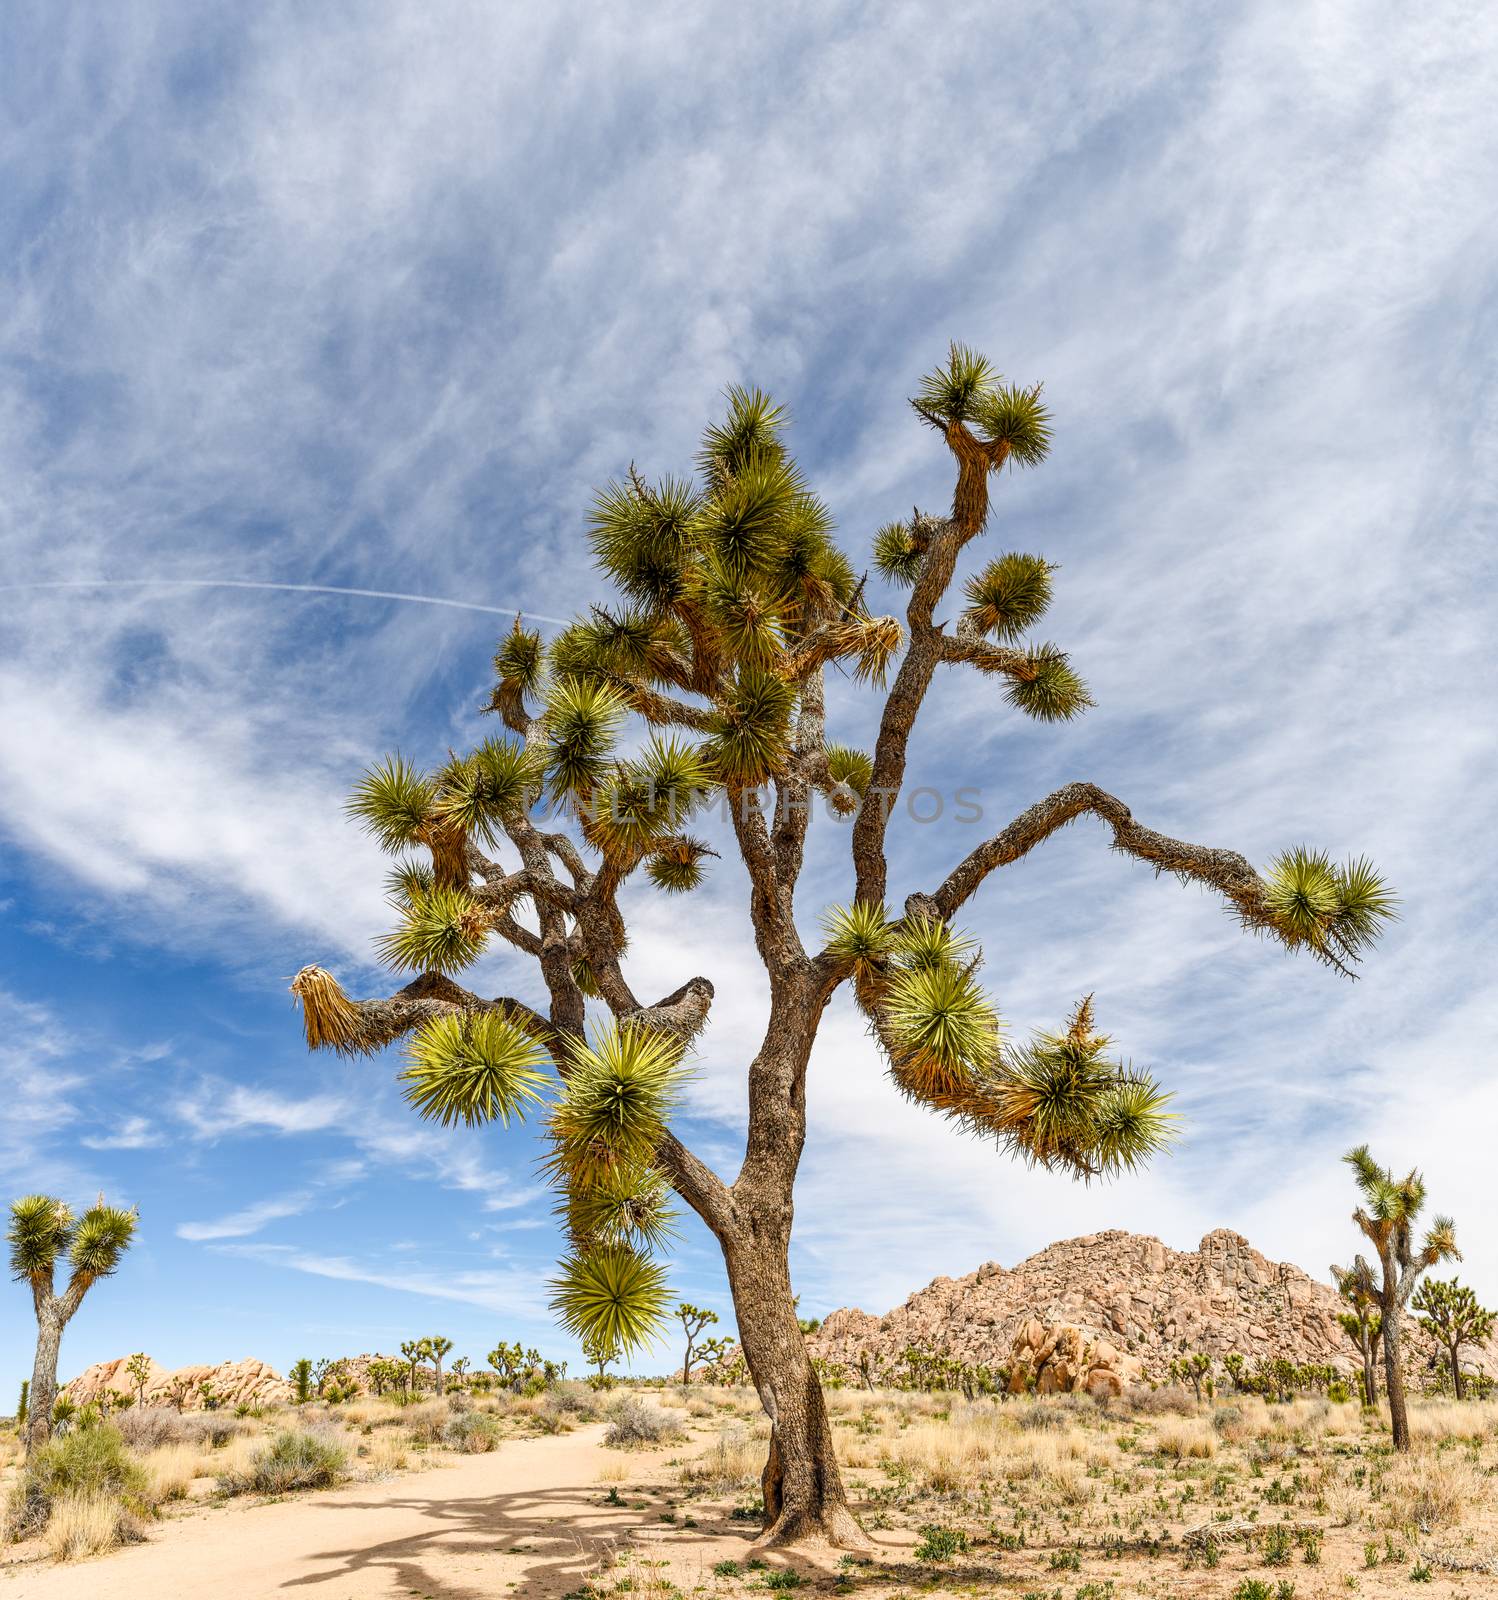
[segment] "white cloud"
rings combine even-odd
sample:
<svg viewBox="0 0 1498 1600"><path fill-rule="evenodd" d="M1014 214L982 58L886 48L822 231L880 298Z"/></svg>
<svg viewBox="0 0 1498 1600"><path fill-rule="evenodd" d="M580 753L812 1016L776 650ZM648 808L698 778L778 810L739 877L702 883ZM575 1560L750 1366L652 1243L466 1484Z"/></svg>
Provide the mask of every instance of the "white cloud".
<svg viewBox="0 0 1498 1600"><path fill-rule="evenodd" d="M258 1232L270 1222L302 1214L312 1205L314 1198L310 1193L299 1193L262 1201L212 1221L182 1223L176 1229L177 1236L187 1241L200 1242L244 1237Z"/></svg>
<svg viewBox="0 0 1498 1600"><path fill-rule="evenodd" d="M146 1117L139 1115L126 1115L115 1131L107 1134L82 1136L80 1143L91 1149L102 1151L142 1149L156 1147L164 1142L165 1134Z"/></svg>
<svg viewBox="0 0 1498 1600"><path fill-rule="evenodd" d="M175 1105L175 1113L198 1137L207 1139L265 1131L286 1135L300 1135L323 1131L343 1124L354 1109L346 1099L332 1095L316 1095L298 1099L246 1085L205 1082Z"/></svg>

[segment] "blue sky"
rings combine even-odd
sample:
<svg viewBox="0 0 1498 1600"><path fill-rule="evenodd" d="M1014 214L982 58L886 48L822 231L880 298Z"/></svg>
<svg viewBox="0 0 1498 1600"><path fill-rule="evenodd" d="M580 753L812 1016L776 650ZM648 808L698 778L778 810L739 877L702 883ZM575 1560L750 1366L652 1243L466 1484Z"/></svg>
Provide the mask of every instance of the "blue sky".
<svg viewBox="0 0 1498 1600"><path fill-rule="evenodd" d="M949 462L903 401L953 336L984 348L1011 378L1046 381L1058 442L1042 471L1004 477L983 551L1033 549L1062 564L1048 633L1071 652L1100 703L1074 726L1023 725L978 684L943 680L915 749L920 782L976 786L994 827L1068 778L1099 781L1153 827L1264 860L1294 842L1374 854L1403 896L1403 918L1356 985L1241 935L1216 903L1114 856L1085 822L991 884L970 916L1009 1027L1052 1025L1087 990L1123 1051L1178 1089L1186 1137L1148 1176L1091 1191L1017 1169L898 1100L848 1004L830 1011L814 1063L794 1269L806 1309L884 1308L927 1280L1113 1225L1186 1247L1220 1224L1319 1274L1354 1248L1339 1153L1356 1140L1428 1173L1435 1207L1458 1216L1469 1280L1498 1297L1490 1187L1496 998L1491 953L1495 429L1497 25L1479 5L1084 5L1072 8L795 6L486 7L455 3L205 6L9 5L0 24L0 833L0 1169L7 1194L40 1187L140 1205L140 1245L69 1330L63 1368L145 1347L162 1362L350 1353L440 1331L477 1359L501 1336L567 1352L544 1307L556 1239L527 1133L450 1134L417 1124L394 1090L395 1058L350 1065L305 1054L286 980L311 960L376 993L382 863L340 810L360 766L394 746L425 761L474 738L501 616L479 610L179 581L349 586L564 617L591 594L582 517L591 489L628 465L682 471L725 383L759 382L791 408L794 445L861 562L880 523L949 498ZM719 988L682 1129L724 1172L735 1170L745 1061L763 1014L741 879L727 862L686 909L635 899L634 986L656 995L703 970ZM900 832L894 890L930 886L976 838L956 822ZM847 892L845 835L821 823L804 892L806 921ZM728 1310L715 1250L689 1229L673 1270L682 1293ZM29 1367L30 1306L15 1288L0 1319L0 1384ZM473 986L535 995L528 973L496 954ZM872 702L846 685L833 698L845 737L867 734Z"/></svg>

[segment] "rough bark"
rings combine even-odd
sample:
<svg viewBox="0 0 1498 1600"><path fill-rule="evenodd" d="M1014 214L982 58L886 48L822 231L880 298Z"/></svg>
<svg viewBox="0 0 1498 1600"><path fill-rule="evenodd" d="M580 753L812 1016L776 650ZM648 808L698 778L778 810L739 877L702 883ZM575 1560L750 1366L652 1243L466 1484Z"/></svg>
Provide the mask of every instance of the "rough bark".
<svg viewBox="0 0 1498 1600"><path fill-rule="evenodd" d="M53 1426L53 1409L57 1392L57 1378L63 1323L54 1303L38 1311L38 1330L33 1371L29 1393L29 1408L26 1435L28 1453L46 1444L51 1438Z"/></svg>
<svg viewBox="0 0 1498 1600"><path fill-rule="evenodd" d="M1396 1296L1388 1295L1384 1309L1383 1338L1386 1389L1390 1414L1394 1449L1398 1452L1408 1452L1411 1446L1404 1378L1400 1363L1400 1307Z"/></svg>
<svg viewBox="0 0 1498 1600"><path fill-rule="evenodd" d="M1460 1343L1456 1342L1448 1346L1448 1353L1453 1383L1454 1397L1459 1401L1464 1399L1464 1383L1459 1356Z"/></svg>
<svg viewBox="0 0 1498 1600"><path fill-rule="evenodd" d="M796 1317L788 1267L789 1228L758 1228L752 1219L743 1237L725 1244L725 1256L743 1353L772 1428L768 1456L761 1479L766 1523L758 1545L776 1548L818 1539L850 1551L866 1549L870 1544L851 1511L840 1473L824 1399Z"/></svg>

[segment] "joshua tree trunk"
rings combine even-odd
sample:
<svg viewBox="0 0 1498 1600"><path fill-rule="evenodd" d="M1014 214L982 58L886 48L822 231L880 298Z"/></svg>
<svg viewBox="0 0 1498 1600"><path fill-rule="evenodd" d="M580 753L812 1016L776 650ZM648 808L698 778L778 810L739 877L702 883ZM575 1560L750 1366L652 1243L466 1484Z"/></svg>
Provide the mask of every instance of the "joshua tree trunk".
<svg viewBox="0 0 1498 1600"><path fill-rule="evenodd" d="M1377 1391L1375 1361L1375 1343L1365 1323L1362 1330L1360 1342L1363 1367L1364 1404L1371 1407L1377 1404Z"/></svg>
<svg viewBox="0 0 1498 1600"><path fill-rule="evenodd" d="M805 1137L805 1070L821 1014L831 990L810 962L789 961L773 982L770 1020L761 1050L750 1068L750 1120L744 1166L728 1194L729 1205L714 1227L723 1249L743 1355L771 1425L769 1452L762 1478L766 1523L761 1544L779 1546L820 1538L846 1549L867 1549L869 1543L850 1508L839 1469L822 1392L798 1322L787 1260L793 1213L793 1188Z"/></svg>
<svg viewBox="0 0 1498 1600"><path fill-rule="evenodd" d="M1454 1389L1454 1397L1458 1400L1464 1399L1464 1383L1459 1356L1459 1343L1453 1343L1448 1348L1448 1353Z"/></svg>
<svg viewBox="0 0 1498 1600"><path fill-rule="evenodd" d="M1389 1405L1394 1450L1407 1453L1411 1445L1403 1374L1400 1364L1400 1331L1399 1324L1400 1308L1396 1299L1390 1296L1384 1308L1382 1334L1384 1354L1386 1391Z"/></svg>
<svg viewBox="0 0 1498 1600"><path fill-rule="evenodd" d="M783 1233L770 1218L763 1230L750 1218L747 1239L726 1244L725 1253L743 1353L771 1425L768 1458L761 1477L766 1523L762 1544L786 1545L821 1536L841 1548L865 1548L868 1542L851 1511L840 1474L821 1388L812 1366L796 1316L787 1261L788 1225Z"/></svg>
<svg viewBox="0 0 1498 1600"><path fill-rule="evenodd" d="M64 1321L56 1308L47 1308L38 1313L38 1332L32 1379L30 1383L26 1432L28 1453L46 1444L51 1437L57 1386L56 1380Z"/></svg>

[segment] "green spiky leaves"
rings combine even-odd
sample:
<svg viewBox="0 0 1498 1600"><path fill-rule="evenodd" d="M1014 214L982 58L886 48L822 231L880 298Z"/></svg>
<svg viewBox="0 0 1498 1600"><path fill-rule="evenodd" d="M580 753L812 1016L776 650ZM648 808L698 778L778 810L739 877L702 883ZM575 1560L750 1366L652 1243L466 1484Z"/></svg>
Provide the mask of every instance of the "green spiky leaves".
<svg viewBox="0 0 1498 1600"><path fill-rule="evenodd" d="M576 1040L570 1049L570 1067L551 1117L552 1171L573 1187L586 1187L602 1181L620 1167L648 1166L675 1102L681 1073L681 1046L676 1040L657 1032L611 1023L590 1043Z"/></svg>
<svg viewBox="0 0 1498 1600"><path fill-rule="evenodd" d="M1038 721L1060 721L1072 719L1094 703L1085 683L1070 665L1068 655L1055 645L1047 643L1032 647L1026 652L1024 662L1018 670L1007 669L1010 680L1004 693L1009 703Z"/></svg>
<svg viewBox="0 0 1498 1600"><path fill-rule="evenodd" d="M500 1012L492 1011L444 1014L424 1023L408 1044L409 1063L399 1078L408 1100L422 1117L449 1126L458 1123L471 1127L497 1120L505 1127L539 1099L547 1078L540 1069L548 1057L538 1040Z"/></svg>
<svg viewBox="0 0 1498 1600"><path fill-rule="evenodd" d="M31 1195L15 1200L10 1207L11 1221L7 1236L12 1274L19 1280L46 1278L50 1282L50 1275L72 1240L75 1223L73 1212L61 1201L47 1195Z"/></svg>
<svg viewBox="0 0 1498 1600"><path fill-rule="evenodd" d="M711 425L705 430L698 458L698 466L709 483L718 485L741 475L755 462L776 462L783 453L781 437L788 418L786 412L761 390L733 385L726 390L727 412L721 423Z"/></svg>
<svg viewBox="0 0 1498 1600"><path fill-rule="evenodd" d="M705 843L689 836L678 836L667 841L653 852L646 866L647 876L658 889L670 893L685 893L696 889L704 879L704 858L717 855Z"/></svg>
<svg viewBox="0 0 1498 1600"><path fill-rule="evenodd" d="M1397 899L1367 859L1354 858L1338 868L1325 853L1297 847L1276 857L1265 876L1265 904L1275 931L1290 948L1307 947L1317 955L1338 963L1357 961L1397 913Z"/></svg>
<svg viewBox="0 0 1498 1600"><path fill-rule="evenodd" d="M545 763L554 797L569 798L587 794L604 777L613 743L625 718L626 708L620 692L606 684L564 677L552 686L545 713L546 752Z"/></svg>
<svg viewBox="0 0 1498 1600"><path fill-rule="evenodd" d="M783 763L789 743L791 713L795 703L795 688L775 673L759 668L745 667L721 694L705 753L718 779L727 785L751 787L778 773Z"/></svg>
<svg viewBox="0 0 1498 1600"><path fill-rule="evenodd" d="M997 383L983 392L972 407L971 418L977 430L989 443L1006 447L1007 460L1021 466L1038 466L1048 455L1052 440L1051 416L1041 397L1041 385L1028 388Z"/></svg>
<svg viewBox="0 0 1498 1600"><path fill-rule="evenodd" d="M601 1245L623 1245L643 1252L661 1249L675 1235L674 1212L669 1202L670 1188L656 1167L619 1165L594 1184L568 1190L561 1209L568 1233L574 1244L585 1249Z"/></svg>
<svg viewBox="0 0 1498 1600"><path fill-rule="evenodd" d="M1109 1038L1093 1029L1090 998L1079 1005L1064 1033L1038 1035L1024 1046L1007 1051L985 1083L972 1111L972 1126L999 1138L1002 1145L1038 1165L1066 1170L1085 1178L1112 1175L1141 1166L1171 1143L1174 1117L1166 1108L1170 1097L1146 1075L1134 1071L1108 1056Z"/></svg>
<svg viewBox="0 0 1498 1600"><path fill-rule="evenodd" d="M970 1070L990 1062L998 1047L998 1016L970 969L952 962L898 970L891 978L881 1005L887 1036L895 1050L901 1085L922 1094L922 1098L936 1098L961 1083Z"/></svg>
<svg viewBox="0 0 1498 1600"><path fill-rule="evenodd" d="M425 833L436 799L435 785L409 762L397 754L386 758L364 774L347 803L347 813L359 819L384 850L395 852L425 840Z"/></svg>
<svg viewBox="0 0 1498 1600"><path fill-rule="evenodd" d="M540 775L537 760L521 745L509 739L489 739L464 760L452 762L440 776L435 812L441 823L491 844L497 839L500 822L523 812L534 797Z"/></svg>
<svg viewBox="0 0 1498 1600"><path fill-rule="evenodd" d="M592 545L598 561L628 598L649 607L668 607L681 597L684 568L701 503L689 483L670 476L652 487L633 476L628 483L612 483L596 497L590 517Z"/></svg>
<svg viewBox="0 0 1498 1600"><path fill-rule="evenodd" d="M883 578L902 587L911 587L919 574L924 554L908 525L900 523L891 523L880 528L874 537L872 554L875 567Z"/></svg>
<svg viewBox="0 0 1498 1600"><path fill-rule="evenodd" d="M518 615L512 629L501 644L494 657L493 663L497 681L493 694L491 708L513 719L524 718L526 696L538 692L544 663L544 651L539 633L525 630Z"/></svg>
<svg viewBox="0 0 1498 1600"><path fill-rule="evenodd" d="M825 952L856 974L868 975L876 972L896 948L898 934L888 919L884 906L877 902L860 901L846 907L832 907L823 916L822 923L826 938Z"/></svg>
<svg viewBox="0 0 1498 1600"><path fill-rule="evenodd" d="M864 752L844 745L834 744L826 748L826 766L827 782L823 791L832 809L839 815L850 815L856 811L872 779L873 765L871 757Z"/></svg>
<svg viewBox="0 0 1498 1600"><path fill-rule="evenodd" d="M911 403L919 416L931 426L943 429L961 423L995 450L995 466L1004 458L1024 467L1038 465L1048 453L1052 437L1050 414L1042 399L1039 384L1029 388L1004 384L985 357L955 341L950 347L947 362L926 376Z"/></svg>
<svg viewBox="0 0 1498 1600"><path fill-rule="evenodd" d="M376 942L384 959L397 969L451 973L471 965L483 951L488 929L488 918L472 896L463 889L438 885L409 901L401 926Z"/></svg>
<svg viewBox="0 0 1498 1600"><path fill-rule="evenodd" d="M626 1244L600 1245L565 1257L558 1277L551 1281L551 1305L563 1326L589 1348L626 1353L649 1343L664 1328L671 1301L663 1268Z"/></svg>
<svg viewBox="0 0 1498 1600"><path fill-rule="evenodd" d="M983 633L1003 642L1015 640L1043 616L1052 599L1051 573L1055 569L1041 557L1012 551L1001 556L967 581L964 592L970 605L966 614Z"/></svg>
<svg viewBox="0 0 1498 1600"><path fill-rule="evenodd" d="M133 1240L137 1221L136 1213L100 1203L90 1208L79 1217L68 1250L74 1280L87 1284L114 1273Z"/></svg>
<svg viewBox="0 0 1498 1600"><path fill-rule="evenodd" d="M112 1274L132 1242L137 1224L137 1213L106 1205L102 1200L78 1216L60 1199L44 1195L29 1195L12 1202L7 1233L11 1270L17 1279L29 1282L44 1292L51 1292L55 1270L65 1257L72 1269L72 1284L86 1290L95 1280Z"/></svg>

